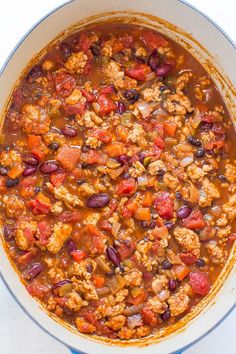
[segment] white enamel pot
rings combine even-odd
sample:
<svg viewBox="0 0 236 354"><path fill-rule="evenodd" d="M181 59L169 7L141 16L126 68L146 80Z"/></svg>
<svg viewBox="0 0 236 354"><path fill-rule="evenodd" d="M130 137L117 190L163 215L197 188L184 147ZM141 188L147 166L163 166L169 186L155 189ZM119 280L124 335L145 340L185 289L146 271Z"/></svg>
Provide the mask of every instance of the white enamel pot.
<svg viewBox="0 0 236 354"><path fill-rule="evenodd" d="M209 18L184 2L179 0L92 0L76 0L67 3L56 9L45 17L28 32L10 55L0 73L0 109L2 120L4 110L13 88L28 62L50 42L67 29L76 24L78 28L88 23L107 21L113 19L133 22L156 28L179 42L201 61L207 71L211 74L220 90L232 117L236 117L235 97L236 75L235 69L236 51L234 44ZM19 304L40 327L76 352L92 354L123 354L124 350L129 354L133 353L142 354L165 354L179 352L183 350L213 329L230 311L236 304L236 257L235 246L232 251L227 264L208 297L194 312L169 329L168 333L159 333L156 337L125 343L95 339L88 336L78 334L78 332L65 326L48 315L39 303L30 296L20 281L17 273L12 266L4 250L3 240L1 241L0 254L0 268L3 279Z"/></svg>

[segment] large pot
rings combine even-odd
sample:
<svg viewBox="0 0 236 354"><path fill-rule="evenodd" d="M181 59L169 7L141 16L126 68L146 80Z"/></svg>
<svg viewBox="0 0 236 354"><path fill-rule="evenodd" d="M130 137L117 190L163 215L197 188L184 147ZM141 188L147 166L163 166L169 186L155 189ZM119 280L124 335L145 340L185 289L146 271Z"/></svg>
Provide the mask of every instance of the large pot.
<svg viewBox="0 0 236 354"><path fill-rule="evenodd" d="M236 79L235 71L236 49L234 45L226 35L206 16L182 1L178 0L121 0L117 1L105 0L74 0L63 5L48 15L32 28L21 41L10 55L1 71L0 82L0 113L4 111L11 91L24 70L27 63L49 43L59 36L67 35L68 31L80 28L89 23L116 20L136 23L155 28L176 40L200 60L207 71L214 79L225 100L232 117L236 117L235 93ZM43 329L62 342L77 351L92 354L107 354L111 353L122 354L125 348L126 353L149 354L154 353L165 354L180 351L206 334L224 318L234 306L236 301L236 246L232 251L225 267L208 297L191 313L177 323L169 327L168 331L162 331L152 338L137 340L127 343L123 343L119 341L108 341L89 337L81 334L48 315L38 302L29 295L24 286L20 281L17 273L11 264L4 250L4 244L1 240L0 255L0 269L4 280L10 290L19 303L33 320L37 322Z"/></svg>

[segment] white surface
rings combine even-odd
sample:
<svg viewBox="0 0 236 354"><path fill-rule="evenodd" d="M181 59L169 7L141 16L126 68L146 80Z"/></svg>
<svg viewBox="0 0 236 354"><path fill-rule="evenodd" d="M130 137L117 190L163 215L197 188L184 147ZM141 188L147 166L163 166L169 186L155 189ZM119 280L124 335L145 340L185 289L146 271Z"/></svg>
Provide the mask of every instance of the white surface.
<svg viewBox="0 0 236 354"><path fill-rule="evenodd" d="M70 353L68 349L57 341L45 333L35 324L30 320L16 303L0 279L0 352L6 354L63 354ZM23 0L19 1L9 0L0 3L0 46L1 50L0 67L8 55L17 42L31 26L52 9L66 1L58 0ZM226 354L235 354L235 342L236 309L221 325L210 334L187 350L185 354L208 354L212 352L219 354L223 352ZM236 6L234 0L189 0L189 2L197 7L217 22L236 43L235 14Z"/></svg>

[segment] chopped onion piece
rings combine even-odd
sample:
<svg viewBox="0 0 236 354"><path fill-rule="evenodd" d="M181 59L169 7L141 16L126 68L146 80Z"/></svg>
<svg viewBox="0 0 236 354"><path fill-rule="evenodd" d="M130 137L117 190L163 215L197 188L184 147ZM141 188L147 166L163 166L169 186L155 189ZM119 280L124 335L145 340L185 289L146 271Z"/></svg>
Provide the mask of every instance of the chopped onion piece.
<svg viewBox="0 0 236 354"><path fill-rule="evenodd" d="M190 155L182 159L181 164L183 167L189 166L192 162L193 163L194 160L193 155Z"/></svg>
<svg viewBox="0 0 236 354"><path fill-rule="evenodd" d="M149 117L150 114L153 110L153 105L150 103L148 103L144 101L141 101L137 103L136 106L141 114L143 118L145 118Z"/></svg>
<svg viewBox="0 0 236 354"><path fill-rule="evenodd" d="M142 176L140 176L137 178L138 184L139 187L143 187L147 185L148 184L148 180L146 175Z"/></svg>
<svg viewBox="0 0 236 354"><path fill-rule="evenodd" d="M112 229L111 232L112 230L112 234L115 238L116 237L118 233L121 226L121 224L117 222L114 222L112 225Z"/></svg>

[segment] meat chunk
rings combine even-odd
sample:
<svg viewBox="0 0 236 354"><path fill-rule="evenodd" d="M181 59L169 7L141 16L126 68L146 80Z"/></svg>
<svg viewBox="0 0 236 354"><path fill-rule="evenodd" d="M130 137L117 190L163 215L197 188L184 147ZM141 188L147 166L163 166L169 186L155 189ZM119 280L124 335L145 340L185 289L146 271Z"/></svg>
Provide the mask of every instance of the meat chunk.
<svg viewBox="0 0 236 354"><path fill-rule="evenodd" d="M143 146L146 142L145 136L146 136L145 132L141 124L135 123L131 129L128 135L128 140L134 143L135 143L140 146Z"/></svg>
<svg viewBox="0 0 236 354"><path fill-rule="evenodd" d="M117 330L121 329L124 325L126 321L126 316L122 315L120 315L113 317L113 318L105 323L109 328L111 328L116 331Z"/></svg>
<svg viewBox="0 0 236 354"><path fill-rule="evenodd" d="M154 85L151 88L147 88L142 91L142 96L146 102L158 102L158 103L162 101L163 89L161 92L160 87L164 85L162 83L158 83ZM167 89L163 92L165 93L169 93L170 91L171 90Z"/></svg>
<svg viewBox="0 0 236 354"><path fill-rule="evenodd" d="M161 301L158 295L153 297L148 299L148 300L145 306L146 307L153 311L156 314L161 314L165 312L167 308L167 304L166 303Z"/></svg>
<svg viewBox="0 0 236 354"><path fill-rule="evenodd" d="M92 324L88 322L84 319L81 317L77 317L75 321L76 326L79 332L80 331L82 333L92 333L96 331L96 327Z"/></svg>
<svg viewBox="0 0 236 354"><path fill-rule="evenodd" d="M191 105L189 98L180 91L176 93L168 96L168 98L164 101L163 105L165 110L170 114L177 115L185 115L186 113L190 113L193 111L193 107Z"/></svg>
<svg viewBox="0 0 236 354"><path fill-rule="evenodd" d="M157 294L159 293L163 290L167 288L168 284L168 278L164 275L158 275L153 279L152 284L152 288L155 294Z"/></svg>
<svg viewBox="0 0 236 354"><path fill-rule="evenodd" d="M192 253L197 257L201 256L200 255L200 243L198 235L193 231L186 228L177 227L174 232L174 234L175 238L180 245L184 250Z"/></svg>
<svg viewBox="0 0 236 354"><path fill-rule="evenodd" d="M163 177L163 181L166 186L172 190L176 190L177 186L178 186L179 182L178 178L168 173L164 173L166 174Z"/></svg>
<svg viewBox="0 0 236 354"><path fill-rule="evenodd" d="M190 72L185 72L181 74L181 75L177 77L176 83L176 87L177 91L180 91L184 89L188 84L190 80L193 76L194 75Z"/></svg>
<svg viewBox="0 0 236 354"><path fill-rule="evenodd" d="M84 296L86 300L98 300L98 295L95 287L93 283L89 280L76 280L78 281L74 282L75 290L79 292L83 293Z"/></svg>
<svg viewBox="0 0 236 354"><path fill-rule="evenodd" d="M82 206L83 204L81 200L75 195L71 194L67 188L63 186L58 186L60 187L56 187L53 189L53 193L56 199L58 199L73 206Z"/></svg>
<svg viewBox="0 0 236 354"><path fill-rule="evenodd" d="M236 166L232 164L228 163L227 165L226 163L225 170L225 176L229 182L230 181L231 183L235 183L236 181Z"/></svg>
<svg viewBox="0 0 236 354"><path fill-rule="evenodd" d="M48 251L54 254L56 254L59 252L63 245L66 240L67 240L71 233L72 229L71 225L67 224L63 224L62 222L59 222L55 224L53 228L53 232L49 239L49 241L46 247L47 247Z"/></svg>
<svg viewBox="0 0 236 354"><path fill-rule="evenodd" d="M69 72L74 73L80 74L83 73L85 65L87 64L88 58L86 54L82 51L81 52L75 53L72 54L67 60L65 64L65 67Z"/></svg>
<svg viewBox="0 0 236 354"><path fill-rule="evenodd" d="M82 300L82 299L78 293L77 292L73 290L67 297L67 302L66 300L65 305L71 310L75 311L79 311L81 307L87 304L87 302Z"/></svg>
<svg viewBox="0 0 236 354"><path fill-rule="evenodd" d="M213 200L220 197L220 194L218 188L211 182L206 178L204 178L202 187L199 192L200 195L199 202L200 207L204 207L211 206Z"/></svg>
<svg viewBox="0 0 236 354"><path fill-rule="evenodd" d="M139 270L135 270L135 269L125 273L124 278L128 286L140 286L140 285L142 281L142 274Z"/></svg>
<svg viewBox="0 0 236 354"><path fill-rule="evenodd" d="M229 198L228 202L223 205L223 209L226 214L228 219L231 221L233 221L236 217L236 194L234 194Z"/></svg>
<svg viewBox="0 0 236 354"><path fill-rule="evenodd" d="M0 155L0 164L5 167L11 168L15 166L22 166L22 162L21 155L15 150L12 149L8 151L3 150L1 154Z"/></svg>
<svg viewBox="0 0 236 354"><path fill-rule="evenodd" d="M216 264L224 264L224 263L226 260L227 256L227 252L226 252L218 246L215 240L211 240L213 241L209 241L206 246L207 252L212 262Z"/></svg>
<svg viewBox="0 0 236 354"><path fill-rule="evenodd" d="M148 167L148 171L152 176L157 175L161 171L165 171L166 169L165 165L162 160L157 160L155 161L150 163Z"/></svg>
<svg viewBox="0 0 236 354"><path fill-rule="evenodd" d="M21 122L23 131L28 134L44 134L48 132L50 127L51 120L49 116L46 112L46 111L33 104L25 104L22 108L22 117Z"/></svg>
<svg viewBox="0 0 236 354"><path fill-rule="evenodd" d="M83 99L82 92L78 89L74 89L70 96L68 96L65 100L65 102L69 105L73 105L78 103L81 99L82 97Z"/></svg>
<svg viewBox="0 0 236 354"><path fill-rule="evenodd" d="M106 75L110 78L112 82L114 82L123 78L124 76L124 72L122 70L121 65L120 65L116 62L112 60L111 60L108 65L105 71Z"/></svg>
<svg viewBox="0 0 236 354"><path fill-rule="evenodd" d="M189 301L190 301L189 295L191 292L191 288L189 284L185 284L180 287L178 292L172 295L167 301L169 305L172 318L173 317L175 317L181 314L187 310L189 305Z"/></svg>
<svg viewBox="0 0 236 354"><path fill-rule="evenodd" d="M18 217L24 213L25 209L25 205L23 201L18 197L14 195L9 195L11 196L4 196L3 199L3 203L5 204L7 216L10 218L14 218Z"/></svg>
<svg viewBox="0 0 236 354"><path fill-rule="evenodd" d="M17 245L20 249L25 251L31 248L34 243L34 235L36 234L37 228L37 223L34 221L25 220L21 220L17 225L16 236L15 240Z"/></svg>
<svg viewBox="0 0 236 354"><path fill-rule="evenodd" d="M133 329L129 329L131 328L125 327L121 328L119 332L118 333L118 337L125 340L133 338L141 338L149 335L151 331L150 327L148 326L140 326L140 327Z"/></svg>
<svg viewBox="0 0 236 354"><path fill-rule="evenodd" d="M189 166L188 165L187 171L188 175L193 181L197 180L201 180L202 178L205 174L205 172L199 167L194 163Z"/></svg>

